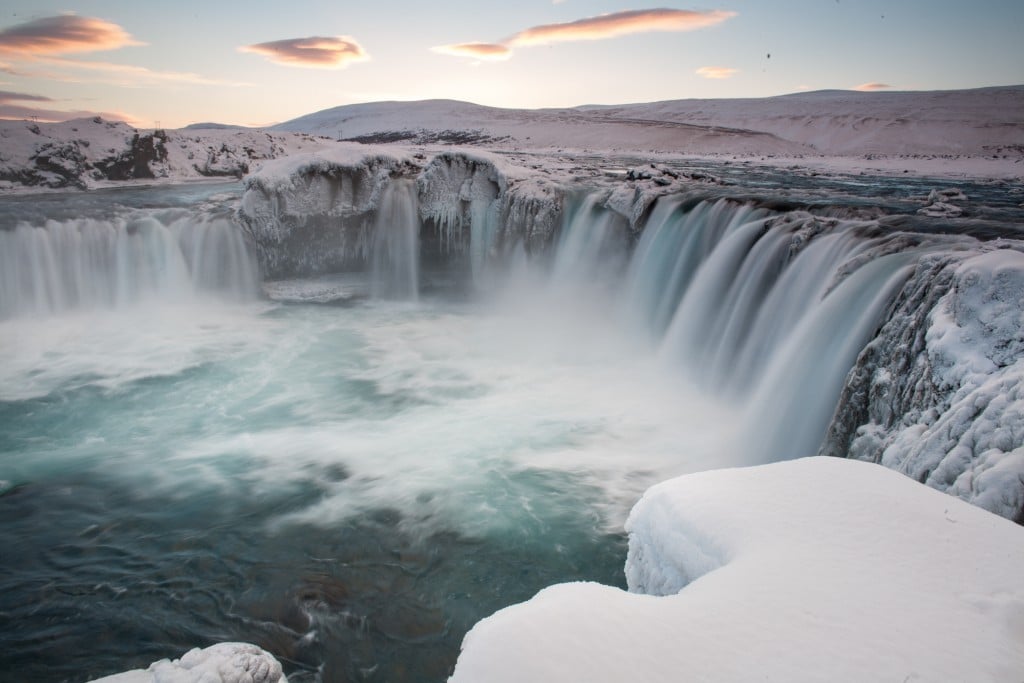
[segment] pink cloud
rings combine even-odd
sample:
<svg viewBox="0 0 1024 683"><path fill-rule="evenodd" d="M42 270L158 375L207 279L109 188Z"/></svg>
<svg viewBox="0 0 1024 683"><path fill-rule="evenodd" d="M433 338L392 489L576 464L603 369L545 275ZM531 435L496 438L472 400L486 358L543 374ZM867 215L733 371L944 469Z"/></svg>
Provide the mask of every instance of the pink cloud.
<svg viewBox="0 0 1024 683"><path fill-rule="evenodd" d="M35 62L70 71L94 72L95 76L75 76L64 73L49 72L41 73L29 73L25 75L67 82L105 83L129 87L137 87L157 85L178 84L232 86L240 86L248 84L214 79L190 72L158 71L138 66L106 62L77 60L54 57L36 59Z"/></svg>
<svg viewBox="0 0 1024 683"><path fill-rule="evenodd" d="M629 34L658 31L663 32L689 31L714 26L736 16L736 12L717 10L699 11L658 8L647 10L632 10L600 15L570 22L542 25L526 29L515 34L505 43L516 46L523 46L582 40L600 40Z"/></svg>
<svg viewBox="0 0 1024 683"><path fill-rule="evenodd" d="M29 57L110 50L141 44L118 25L101 19L67 14L30 21L0 30L0 54L16 55Z"/></svg>
<svg viewBox="0 0 1024 683"><path fill-rule="evenodd" d="M737 69L729 67L713 66L699 67L695 72L696 74L709 79L727 79L738 73Z"/></svg>
<svg viewBox="0 0 1024 683"><path fill-rule="evenodd" d="M280 40L239 47L240 51L262 55L274 63L289 66L316 68L343 68L352 63L366 60L370 57L353 38L345 36L327 37L312 37Z"/></svg>
<svg viewBox="0 0 1024 683"><path fill-rule="evenodd" d="M5 104L11 102L52 102L53 99L45 96L7 91L0 91L0 104Z"/></svg>
<svg viewBox="0 0 1024 683"><path fill-rule="evenodd" d="M452 56L471 57L482 60L500 61L508 59L512 55L512 50L503 44L485 43L474 42L433 47L431 51Z"/></svg>
<svg viewBox="0 0 1024 683"><path fill-rule="evenodd" d="M854 87L853 90L862 91L866 92L884 90L893 88L888 84L877 82L867 82Z"/></svg>
<svg viewBox="0 0 1024 683"><path fill-rule="evenodd" d="M475 42L433 47L433 51L444 54L494 60L510 58L512 47L532 46L562 42L588 40L600 40L637 33L690 31L714 26L736 16L736 12L720 10L695 11L659 8L644 10L632 10L600 15L568 22L534 26L518 32L500 43L489 43Z"/></svg>

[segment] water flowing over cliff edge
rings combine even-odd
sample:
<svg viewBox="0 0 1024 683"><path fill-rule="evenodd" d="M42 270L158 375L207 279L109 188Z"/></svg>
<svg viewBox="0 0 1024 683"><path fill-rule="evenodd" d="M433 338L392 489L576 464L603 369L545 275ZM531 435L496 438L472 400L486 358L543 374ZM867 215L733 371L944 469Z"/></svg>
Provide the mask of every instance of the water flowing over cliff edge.
<svg viewBox="0 0 1024 683"><path fill-rule="evenodd" d="M1024 432L1017 428L1024 411L1020 386L1024 363L1024 246L1012 193L999 202L972 206L960 190L922 192L913 203L847 197L827 202L748 189L716 176L649 164L630 168L624 177L602 183L557 184L537 171L485 153L445 153L419 160L401 153L350 153L301 157L272 164L249 179L239 216L252 239L265 275L274 278L374 267L375 278L399 277L404 284L384 289L414 296L408 274L425 257L461 264L466 277L481 287L514 286L526 279L552 292L571 288L578 296L598 297L621 311L621 318L681 380L742 408L741 439L734 462L759 463L823 453L878 462L1011 519L1024 520ZM382 238L380 233L418 235L420 252L408 248L409 239ZM398 221L380 222L378 215L402 216ZM378 265L384 261L395 271L390 277Z"/></svg>
<svg viewBox="0 0 1024 683"><path fill-rule="evenodd" d="M44 680L82 676L74 662L88 660L90 676L119 671L222 640L253 641L279 658L293 683L358 679L441 680L451 672L464 634L479 620L556 582L588 581L626 588L624 521L637 500L655 483L691 472L822 454L876 462L1019 523L1024 505L1020 392L1024 280L1020 183L793 173L742 164L597 156L507 154L338 144L331 150L269 162L243 182L9 197L0 210L0 436L0 543L19 549L0 585L0 609L13 617L0 667ZM97 629L115 636L96 645Z"/></svg>

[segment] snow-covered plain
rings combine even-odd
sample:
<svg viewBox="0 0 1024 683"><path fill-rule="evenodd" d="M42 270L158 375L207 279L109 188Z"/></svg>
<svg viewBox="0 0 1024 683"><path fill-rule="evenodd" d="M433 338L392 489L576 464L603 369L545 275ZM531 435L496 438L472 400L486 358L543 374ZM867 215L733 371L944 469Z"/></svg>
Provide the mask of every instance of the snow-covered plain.
<svg viewBox="0 0 1024 683"><path fill-rule="evenodd" d="M751 468L713 471L689 475L654 486L635 507L626 525L631 537L626 569L630 592L590 583L563 584L543 590L529 602L504 609L477 624L466 637L452 683L544 681L644 682L707 681L1019 681L1024 668L1024 590L1020 583L1020 567L1024 565L1024 528L927 488L878 465L832 458L812 458Z"/></svg>
<svg viewBox="0 0 1024 683"><path fill-rule="evenodd" d="M1024 85L956 91L914 92L820 91L757 99L675 100L656 103L538 110L495 109L458 101L392 102L347 105L310 114L276 126L276 130L305 132L332 137L377 142L468 144L502 150L569 151L751 159L785 167L800 166L837 171L869 170L902 173L1012 177L1024 176L1024 125L1019 114L1024 108Z"/></svg>

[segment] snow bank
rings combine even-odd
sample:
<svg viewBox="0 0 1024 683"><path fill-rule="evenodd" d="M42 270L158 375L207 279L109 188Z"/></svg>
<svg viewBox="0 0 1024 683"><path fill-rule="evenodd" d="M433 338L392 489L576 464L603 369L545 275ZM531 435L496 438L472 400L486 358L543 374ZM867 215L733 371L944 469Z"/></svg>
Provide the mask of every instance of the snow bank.
<svg viewBox="0 0 1024 683"><path fill-rule="evenodd" d="M757 467L692 474L652 487L634 509L627 524L630 540L626 571L631 593L587 582L547 587L528 602L507 608L478 623L467 635L451 682L587 681L681 681L958 680L1019 682L1024 666L1024 593L1018 577L1024 562L1024 528L918 484L890 470L863 462L818 457Z"/></svg>
<svg viewBox="0 0 1024 683"><path fill-rule="evenodd" d="M219 644L203 649L195 648L176 660L160 660L144 670L138 669L98 679L93 683L287 683L280 664L273 656L255 645L228 642Z"/></svg>

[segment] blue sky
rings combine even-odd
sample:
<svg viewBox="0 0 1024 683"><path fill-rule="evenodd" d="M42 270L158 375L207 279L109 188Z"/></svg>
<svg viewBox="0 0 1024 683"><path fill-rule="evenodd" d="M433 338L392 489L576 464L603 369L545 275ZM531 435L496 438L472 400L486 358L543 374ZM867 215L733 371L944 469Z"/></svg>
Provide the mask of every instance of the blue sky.
<svg viewBox="0 0 1024 683"><path fill-rule="evenodd" d="M515 4L457 0L393 2L191 2L7 0L0 9L0 117L57 119L94 112L126 118L137 125L175 127L202 120L262 126L335 105L376 100L450 98L503 107L549 107L691 98L760 97L810 89L874 87L903 90L949 89L1024 83L1024 2L1003 0L966 3L943 0L843 0L741 1L704 5L593 0L524 0Z"/></svg>

